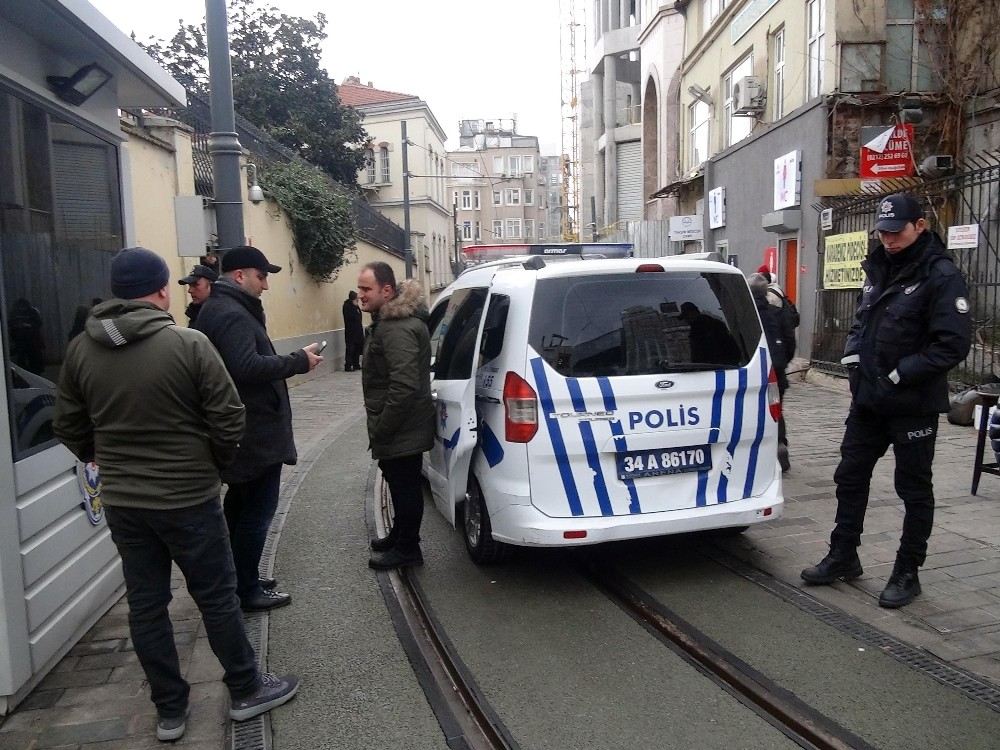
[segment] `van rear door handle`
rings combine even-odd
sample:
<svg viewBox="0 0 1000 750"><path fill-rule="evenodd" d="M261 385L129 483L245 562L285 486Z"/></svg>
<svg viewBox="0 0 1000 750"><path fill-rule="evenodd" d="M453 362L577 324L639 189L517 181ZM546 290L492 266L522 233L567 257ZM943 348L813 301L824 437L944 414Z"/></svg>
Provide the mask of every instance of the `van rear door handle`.
<svg viewBox="0 0 1000 750"><path fill-rule="evenodd" d="M476 395L474 399L478 402L481 402L493 404L502 404L501 400L495 397L490 396Z"/></svg>

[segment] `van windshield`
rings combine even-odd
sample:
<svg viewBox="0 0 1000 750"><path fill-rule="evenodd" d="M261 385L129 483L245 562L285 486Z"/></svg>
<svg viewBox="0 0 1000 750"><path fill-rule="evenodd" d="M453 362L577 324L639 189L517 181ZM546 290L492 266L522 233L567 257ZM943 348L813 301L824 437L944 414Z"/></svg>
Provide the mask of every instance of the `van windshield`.
<svg viewBox="0 0 1000 750"><path fill-rule="evenodd" d="M640 375L736 368L745 366L754 355L762 334L755 307L743 276L730 273L659 273L655 272L539 279L535 290L529 338L530 344L561 376L576 377Z"/></svg>

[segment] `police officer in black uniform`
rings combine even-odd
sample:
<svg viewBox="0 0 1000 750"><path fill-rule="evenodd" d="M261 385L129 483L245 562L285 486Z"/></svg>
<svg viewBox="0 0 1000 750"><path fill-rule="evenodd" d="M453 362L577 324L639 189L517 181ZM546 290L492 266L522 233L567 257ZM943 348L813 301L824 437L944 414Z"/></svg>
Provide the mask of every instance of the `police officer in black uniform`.
<svg viewBox="0 0 1000 750"><path fill-rule="evenodd" d="M966 283L936 234L928 229L920 202L912 194L891 194L880 203L876 227L880 240L862 265L867 277L841 362L848 368L852 402L841 447L842 459L835 473L838 505L829 553L821 562L800 572L803 580L814 585L860 577L863 572L858 553L874 466L892 444L896 460L895 489L906 506L902 534L894 569L879 600L880 607L897 608L910 603L920 592L918 568L923 564L932 527L934 507L932 468L939 414L949 409L947 372L966 358L970 347L970 325Z"/></svg>

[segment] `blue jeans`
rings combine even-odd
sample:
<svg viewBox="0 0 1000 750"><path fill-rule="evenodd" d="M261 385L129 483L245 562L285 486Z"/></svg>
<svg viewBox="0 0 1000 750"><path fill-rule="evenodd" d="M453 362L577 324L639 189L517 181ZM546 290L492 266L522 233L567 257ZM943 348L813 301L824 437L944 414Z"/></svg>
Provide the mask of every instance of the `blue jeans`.
<svg viewBox="0 0 1000 750"><path fill-rule="evenodd" d="M237 595L244 601L262 592L259 583L259 564L269 529L278 505L282 464L278 463L266 468L260 476L248 482L230 484L224 500L224 512L229 531L237 580Z"/></svg>
<svg viewBox="0 0 1000 750"><path fill-rule="evenodd" d="M106 506L106 520L122 559L129 606L129 626L134 648L151 688L151 697L161 717L182 716L188 705L189 684L182 677L168 609L172 596L170 587L171 561L176 562L184 576L190 593L201 613L210 645L225 670L224 680L233 698L243 698L253 693L259 684L259 675L254 652L245 634L243 618L235 592L235 578L227 531L218 497L204 503L177 510L156 510Z"/></svg>

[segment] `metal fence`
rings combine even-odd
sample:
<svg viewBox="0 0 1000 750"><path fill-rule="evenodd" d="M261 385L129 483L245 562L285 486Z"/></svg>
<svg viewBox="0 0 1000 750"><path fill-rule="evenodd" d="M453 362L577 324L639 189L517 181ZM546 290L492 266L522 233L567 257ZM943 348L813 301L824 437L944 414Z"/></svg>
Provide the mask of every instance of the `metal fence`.
<svg viewBox="0 0 1000 750"><path fill-rule="evenodd" d="M954 175L933 180L897 181L891 191L864 194L826 200L814 207L833 209L833 229L826 234L867 231L874 242L874 223L878 204L887 193L907 189L923 198L927 217L932 229L946 239L949 226L979 224L979 242L976 248L953 250L952 255L968 283L974 336L972 349L966 361L952 371L950 378L954 386L971 385L1000 380L1000 311L998 305L1000 291L1000 152L991 152L969 158ZM846 337L852 323L859 289L829 290L818 289L817 294L817 312L813 339L812 360L814 366L836 373L843 372L839 362L843 354ZM823 278L824 251L819 247L819 279Z"/></svg>
<svg viewBox="0 0 1000 750"><path fill-rule="evenodd" d="M211 112L209 103L198 94L188 91L188 107L147 110L129 110L130 114L141 119L144 114L151 113L175 119L192 128L192 154L196 194L210 198L214 198L213 165L208 145L211 129ZM402 258L405 254L406 242L404 230L380 213L348 187L330 178L330 190L351 196L358 237ZM251 153L249 161L259 166L295 162L309 164L294 151L283 145L237 114L236 128L241 146Z"/></svg>

